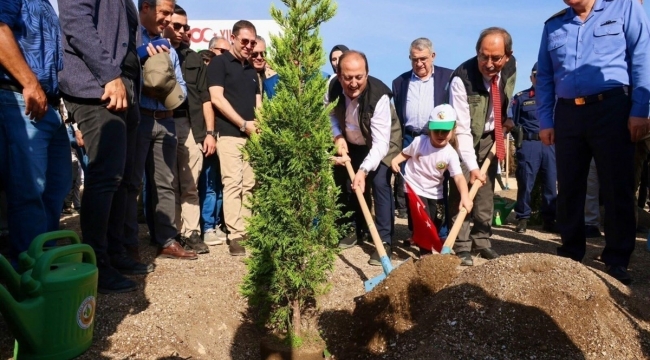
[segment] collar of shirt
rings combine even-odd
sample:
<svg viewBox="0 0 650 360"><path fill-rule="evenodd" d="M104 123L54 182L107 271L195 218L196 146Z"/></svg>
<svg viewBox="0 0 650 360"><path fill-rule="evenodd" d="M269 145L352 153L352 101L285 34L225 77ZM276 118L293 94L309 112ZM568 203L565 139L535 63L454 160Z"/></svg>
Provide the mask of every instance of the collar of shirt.
<svg viewBox="0 0 650 360"><path fill-rule="evenodd" d="M606 3L610 2L612 0L596 0L594 3L590 12L584 21L581 19L571 6L568 10L564 15L562 19L566 21L573 19L581 23L588 21L592 17L594 16L594 13L602 10L606 7Z"/></svg>
<svg viewBox="0 0 650 360"><path fill-rule="evenodd" d="M489 93L491 90L492 78L487 78L484 76L482 76L483 80L483 83L486 88L486 89ZM500 88L500 82L501 76L500 72L496 75L497 79L497 83Z"/></svg>
<svg viewBox="0 0 650 360"><path fill-rule="evenodd" d="M416 75L414 71L412 71L412 75L411 76L410 81L420 81L425 83L433 79L434 75L434 70L432 67L432 72L428 79L424 80L423 80L418 76Z"/></svg>

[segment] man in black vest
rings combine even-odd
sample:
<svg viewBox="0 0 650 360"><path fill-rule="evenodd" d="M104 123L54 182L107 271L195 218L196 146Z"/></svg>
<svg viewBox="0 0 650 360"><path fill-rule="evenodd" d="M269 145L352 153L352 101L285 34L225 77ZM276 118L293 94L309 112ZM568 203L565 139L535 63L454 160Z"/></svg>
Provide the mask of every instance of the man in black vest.
<svg viewBox="0 0 650 360"><path fill-rule="evenodd" d="M486 174L481 174L480 169L493 144L497 141L497 154L505 155L505 149L500 147L504 145L504 135L513 125L511 120L506 121L507 106L513 94L516 75L516 62L512 54L512 38L505 29L493 27L482 31L476 45L477 55L460 65L453 73L449 89L450 103L457 112L457 133L459 151L464 169L470 183L480 181L484 184L477 192L471 214L466 217L453 249L461 259L461 265L472 266L473 260L470 251L475 250L485 259L494 259L499 256L491 247L490 238L493 212L494 182L497 170L497 161L495 157ZM451 182L449 210L457 213L459 198L455 185ZM474 223L470 232L470 219Z"/></svg>
<svg viewBox="0 0 650 360"><path fill-rule="evenodd" d="M364 53L350 50L343 53L338 61L338 76L332 80L326 99L326 105L331 100L339 99L331 117L334 142L340 156L349 155L353 167L357 172L351 185L352 191L358 187L363 189L368 205L370 201L369 189L371 183L374 198L376 227L383 243L387 254L391 254L392 237L394 230L394 211L393 196L390 183L391 179L390 161L401 149L401 132L399 121L392 110L390 102L392 94L389 88L379 80L368 75L368 64ZM358 240L362 238L362 229L367 227L357 199L354 197L353 203L356 219L356 237L349 237L341 240L340 247L347 248L354 246ZM381 265L378 252L372 254L369 264L379 266ZM346 186L342 191L349 191L350 187Z"/></svg>
<svg viewBox="0 0 650 360"><path fill-rule="evenodd" d="M176 4L170 23L165 29L164 35L178 53L182 74L187 86L188 97L182 105L173 111L178 141L177 152L177 166L174 178L174 186L176 198L176 211L175 220L181 243L200 254L209 253L208 247L201 238L200 215L200 204L197 186L203 163L203 155L208 156L215 153L216 143L214 127L214 115L207 86L206 69L200 56L187 45L182 42L182 38L190 28L185 10Z"/></svg>

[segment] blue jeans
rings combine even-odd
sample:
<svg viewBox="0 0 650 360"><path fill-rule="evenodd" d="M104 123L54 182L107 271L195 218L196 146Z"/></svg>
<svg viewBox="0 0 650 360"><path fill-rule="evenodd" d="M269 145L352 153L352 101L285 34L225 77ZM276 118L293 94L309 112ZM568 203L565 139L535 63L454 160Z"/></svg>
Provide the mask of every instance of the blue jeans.
<svg viewBox="0 0 650 360"><path fill-rule="evenodd" d="M203 167L198 184L199 195L201 207L201 220L203 233L208 230L215 229L221 222L220 215L223 202L223 197L220 167L220 163L217 154L212 155L204 158Z"/></svg>
<svg viewBox="0 0 650 360"><path fill-rule="evenodd" d="M55 108L49 106L44 117L38 121L31 120L25 114L25 103L22 94L6 90L0 90L0 187L6 190L8 209L8 223L12 257L26 250L34 238L43 233L59 229L59 220L65 197L70 190L72 179L70 144L64 124Z"/></svg>

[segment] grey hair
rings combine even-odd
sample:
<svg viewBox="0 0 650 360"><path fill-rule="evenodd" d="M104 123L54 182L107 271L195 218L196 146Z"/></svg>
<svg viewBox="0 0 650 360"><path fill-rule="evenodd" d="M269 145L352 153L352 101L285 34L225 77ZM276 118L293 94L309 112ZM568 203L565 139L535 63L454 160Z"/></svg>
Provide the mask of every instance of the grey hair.
<svg viewBox="0 0 650 360"><path fill-rule="evenodd" d="M434 50L432 42L427 38L422 37L416 39L412 42L410 46L409 51L416 49L421 51L425 50L429 50L432 53L434 53Z"/></svg>
<svg viewBox="0 0 650 360"><path fill-rule="evenodd" d="M213 36L213 38L209 41L209 45L208 47L209 49L213 49L216 45L217 41L223 39L227 41L228 40L221 36Z"/></svg>
<svg viewBox="0 0 650 360"><path fill-rule="evenodd" d="M151 7L155 7L159 5L160 5L163 0L138 0L138 7L139 11L142 10L144 3L146 3ZM175 7L176 4L176 0L170 0Z"/></svg>
<svg viewBox="0 0 650 360"><path fill-rule="evenodd" d="M259 42L263 42L266 46L266 41L262 36L258 35L256 35L256 40Z"/></svg>

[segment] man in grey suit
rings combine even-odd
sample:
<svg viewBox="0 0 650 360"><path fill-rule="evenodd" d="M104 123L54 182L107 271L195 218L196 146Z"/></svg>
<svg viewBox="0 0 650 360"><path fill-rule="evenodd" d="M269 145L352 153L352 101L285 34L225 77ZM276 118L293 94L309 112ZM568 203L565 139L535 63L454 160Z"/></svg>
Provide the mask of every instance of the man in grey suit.
<svg viewBox="0 0 650 360"><path fill-rule="evenodd" d="M80 221L83 240L92 246L96 254L99 271L98 292L103 293L118 293L136 290L136 283L121 274L145 274L153 271L153 265L145 265L135 260L129 253L137 254L137 244L123 244L127 191L138 184L132 176L139 113L138 104L141 68L136 49L138 42L138 13L132 0L59 0L60 20L64 37L64 62L69 65L59 73L60 86L70 118L78 124L89 159L81 210Z"/></svg>

